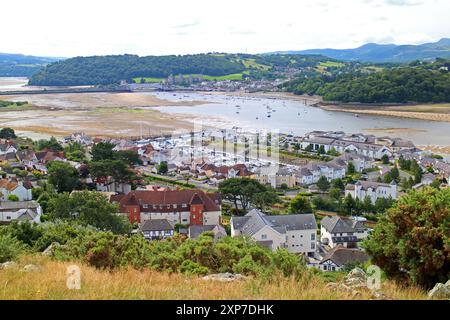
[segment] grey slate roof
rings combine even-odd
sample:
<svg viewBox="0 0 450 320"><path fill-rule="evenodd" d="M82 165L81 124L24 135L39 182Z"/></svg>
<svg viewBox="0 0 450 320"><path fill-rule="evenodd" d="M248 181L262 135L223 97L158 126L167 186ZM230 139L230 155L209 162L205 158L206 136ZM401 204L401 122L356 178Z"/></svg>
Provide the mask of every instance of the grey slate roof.
<svg viewBox="0 0 450 320"><path fill-rule="evenodd" d="M218 225L191 225L190 227L189 225L189 230L188 234L191 239L195 239L197 238L204 232L212 231L215 235L215 238L219 238L223 236L226 236L226 232L224 228L222 226Z"/></svg>
<svg viewBox="0 0 450 320"><path fill-rule="evenodd" d="M174 229L167 219L151 219L153 220L148 220L144 222L144 223L141 227L141 231L161 231L172 230Z"/></svg>
<svg viewBox="0 0 450 320"><path fill-rule="evenodd" d="M336 265L340 267L352 262L364 262L369 259L368 255L363 251L356 249L349 249L342 246L338 245L327 253L320 262L320 264L324 263L325 261L329 260L333 261Z"/></svg>
<svg viewBox="0 0 450 320"><path fill-rule="evenodd" d="M282 234L292 230L313 230L317 229L317 226L315 218L313 214L303 214L281 215L268 216L256 209L252 209L246 216L240 217L233 217L232 220L234 230L239 230L246 235L251 236L266 226L269 226L278 232Z"/></svg>
<svg viewBox="0 0 450 320"><path fill-rule="evenodd" d="M321 220L321 226L323 226L328 232L333 233L353 233L364 228L363 224L359 221L355 221L348 219L344 219L340 217L336 216L329 217L327 216Z"/></svg>

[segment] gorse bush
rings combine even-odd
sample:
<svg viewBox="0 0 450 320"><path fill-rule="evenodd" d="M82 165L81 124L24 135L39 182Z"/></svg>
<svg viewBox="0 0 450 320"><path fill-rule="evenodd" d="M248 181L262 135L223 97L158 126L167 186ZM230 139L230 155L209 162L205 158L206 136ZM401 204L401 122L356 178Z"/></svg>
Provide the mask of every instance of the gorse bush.
<svg viewBox="0 0 450 320"><path fill-rule="evenodd" d="M26 246L20 241L8 234L4 235L0 234L0 263L4 263L4 262L16 259L19 255L25 251Z"/></svg>
<svg viewBox="0 0 450 320"><path fill-rule="evenodd" d="M111 269L130 266L138 269L149 268L159 271L170 272L179 272L189 274L203 274L221 272L231 272L266 277L276 274L288 276L300 274L304 267L299 257L291 254L284 249L273 252L246 239L225 237L215 242L213 233L205 233L195 240L178 236L162 241L156 241L149 243L140 235L125 236L114 234L110 232L97 231L79 235L67 242L65 246L59 247L55 250L54 256L58 259L65 260L79 259L98 268Z"/></svg>

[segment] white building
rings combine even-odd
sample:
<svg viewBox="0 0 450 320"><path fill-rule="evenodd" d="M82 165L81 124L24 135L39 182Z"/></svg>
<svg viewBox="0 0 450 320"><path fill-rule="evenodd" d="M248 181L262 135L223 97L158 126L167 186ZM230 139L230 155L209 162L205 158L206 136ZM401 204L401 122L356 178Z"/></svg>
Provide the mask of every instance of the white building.
<svg viewBox="0 0 450 320"><path fill-rule="evenodd" d="M325 176L327 179L329 181L340 178L341 179L345 177L346 171L346 166L340 166L335 163L322 163L312 162L307 165L301 168L296 174L296 180L297 184L302 185L307 185L317 183L321 176Z"/></svg>
<svg viewBox="0 0 450 320"><path fill-rule="evenodd" d="M373 204L379 198L388 198L397 199L397 186L394 180L389 184L385 183L381 183L369 181L358 181L354 184L347 184L345 191L345 197L349 194L355 199L357 198L363 201L366 196L369 196Z"/></svg>
<svg viewBox="0 0 450 320"><path fill-rule="evenodd" d="M18 182L6 179L2 179L0 182L0 201L7 201L10 195L14 195L18 197L19 201L28 201L32 200L32 187L31 183L27 182L20 181Z"/></svg>
<svg viewBox="0 0 450 320"><path fill-rule="evenodd" d="M353 263L363 263L367 261L369 257L364 251L357 249L351 249L338 245L332 249L323 257L318 266L322 270L327 272L334 271L338 271L343 269L347 265Z"/></svg>
<svg viewBox="0 0 450 320"><path fill-rule="evenodd" d="M243 217L233 216L230 221L231 227L231 237L244 236L251 238L261 245L269 248L273 250L280 248L285 248L292 253L299 253L311 255L316 251L316 234L317 226L315 218L313 214L302 214L284 215L268 216L256 209L253 209Z"/></svg>
<svg viewBox="0 0 450 320"><path fill-rule="evenodd" d="M341 245L347 248L356 248L358 242L362 240L368 236L368 230L364 227L363 222L349 219L345 219L338 216L332 216L330 217L326 217L321 220L321 242L328 245L332 248L338 245Z"/></svg>
<svg viewBox="0 0 450 320"><path fill-rule="evenodd" d="M8 201L4 202L0 202L0 224L7 224L15 220L20 221L27 221L39 223L41 222L40 220L42 213L42 209L40 205L35 201Z"/></svg>

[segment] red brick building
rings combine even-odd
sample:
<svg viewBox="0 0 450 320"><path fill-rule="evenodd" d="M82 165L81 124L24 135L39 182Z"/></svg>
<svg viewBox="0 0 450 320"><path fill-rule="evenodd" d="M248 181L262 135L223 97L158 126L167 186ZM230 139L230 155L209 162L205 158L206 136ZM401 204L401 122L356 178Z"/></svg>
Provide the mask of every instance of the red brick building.
<svg viewBox="0 0 450 320"><path fill-rule="evenodd" d="M142 223L148 220L167 219L171 224L198 225L216 225L220 224L221 208L221 199L219 193L207 193L201 190L173 190L155 191L133 191L126 195L122 194L111 196L111 202L119 204L121 213L126 214L131 223Z"/></svg>

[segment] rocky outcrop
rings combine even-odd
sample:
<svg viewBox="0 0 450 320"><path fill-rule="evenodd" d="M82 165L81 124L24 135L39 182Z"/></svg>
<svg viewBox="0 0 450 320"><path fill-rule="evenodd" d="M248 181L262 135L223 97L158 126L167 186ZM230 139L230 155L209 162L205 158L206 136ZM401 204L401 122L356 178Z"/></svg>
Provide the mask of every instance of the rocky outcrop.
<svg viewBox="0 0 450 320"><path fill-rule="evenodd" d="M345 292L350 294L352 298L356 298L362 295L362 292L370 292L371 299L376 300L387 300L391 299L382 292L378 290L370 290L367 286L367 274L360 268L354 268L344 278L343 282L339 283L328 283L327 286L329 289L340 292Z"/></svg>
<svg viewBox="0 0 450 320"><path fill-rule="evenodd" d="M18 268L18 264L16 262L12 261L6 261L8 262L0 263L0 270L14 269Z"/></svg>
<svg viewBox="0 0 450 320"><path fill-rule="evenodd" d="M221 273L217 274L213 274L205 276L201 279L206 280L211 280L225 282L229 282L233 281L242 280L246 278L246 277L240 274L224 273Z"/></svg>
<svg viewBox="0 0 450 320"><path fill-rule="evenodd" d="M42 255L49 256L51 256L52 255L54 250L56 247L60 247L61 246L58 242L54 242L50 244L42 253Z"/></svg>
<svg viewBox="0 0 450 320"><path fill-rule="evenodd" d="M42 269L38 266L33 264L27 264L29 265L25 265L23 269L22 270L22 271L27 272L38 272Z"/></svg>
<svg viewBox="0 0 450 320"><path fill-rule="evenodd" d="M441 283L437 283L428 293L429 300L430 299L446 299L450 300L450 280L448 280L445 284Z"/></svg>

